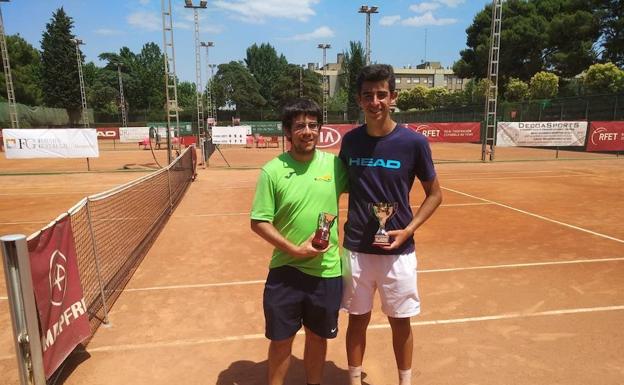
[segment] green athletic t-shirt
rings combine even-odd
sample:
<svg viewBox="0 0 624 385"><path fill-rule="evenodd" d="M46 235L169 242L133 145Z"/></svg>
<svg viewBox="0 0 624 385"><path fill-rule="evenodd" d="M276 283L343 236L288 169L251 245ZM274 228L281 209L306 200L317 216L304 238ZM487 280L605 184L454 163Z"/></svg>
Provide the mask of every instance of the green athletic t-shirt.
<svg viewBox="0 0 624 385"><path fill-rule="evenodd" d="M338 216L338 199L340 194L346 190L347 182L347 175L342 161L335 155L317 150L312 161L305 164L294 160L289 153L284 153L265 164L261 171L257 184L251 214L251 219L271 222L276 229L287 239L298 246L316 231L319 213L324 212ZM295 258L275 247L269 267L273 268L285 265L292 266L309 275L320 277L337 277L341 275L338 233L338 218L330 230L330 247L328 251L311 258Z"/></svg>

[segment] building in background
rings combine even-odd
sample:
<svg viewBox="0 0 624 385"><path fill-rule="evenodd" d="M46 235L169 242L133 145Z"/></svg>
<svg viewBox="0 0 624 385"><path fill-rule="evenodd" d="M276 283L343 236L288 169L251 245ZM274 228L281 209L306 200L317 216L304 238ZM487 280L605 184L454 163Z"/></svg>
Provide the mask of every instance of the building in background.
<svg viewBox="0 0 624 385"><path fill-rule="evenodd" d="M428 61L414 67L410 66L402 67L393 67L396 79L396 88L399 92L411 89L419 85L429 88L440 87L445 88L451 92L459 91L463 90L468 80L456 76L451 68L445 68L438 62L430 62ZM344 61L344 54L340 53L337 56L337 63L326 63L326 72L329 79L329 93L330 97L334 95L338 83L338 79L342 72L342 65ZM324 69L315 63L308 63L308 69L313 70L321 76Z"/></svg>

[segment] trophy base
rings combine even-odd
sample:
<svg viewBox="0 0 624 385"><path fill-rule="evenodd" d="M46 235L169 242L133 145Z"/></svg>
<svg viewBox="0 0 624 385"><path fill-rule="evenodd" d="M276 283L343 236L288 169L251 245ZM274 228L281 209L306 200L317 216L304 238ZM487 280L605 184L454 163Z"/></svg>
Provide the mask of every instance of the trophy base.
<svg viewBox="0 0 624 385"><path fill-rule="evenodd" d="M317 229L315 236L312 240L311 243L314 248L321 250L325 249L329 244L329 234L328 232L321 229Z"/></svg>
<svg viewBox="0 0 624 385"><path fill-rule="evenodd" d="M374 246L380 247L387 246L391 245L391 241L390 236L386 235L375 235L374 240L372 244Z"/></svg>

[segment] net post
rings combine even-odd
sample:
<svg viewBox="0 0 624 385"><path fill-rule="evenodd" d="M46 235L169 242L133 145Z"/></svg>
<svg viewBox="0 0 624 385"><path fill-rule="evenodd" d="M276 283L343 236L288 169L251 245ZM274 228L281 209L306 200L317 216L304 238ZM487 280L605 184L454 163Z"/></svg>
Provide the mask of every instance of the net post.
<svg viewBox="0 0 624 385"><path fill-rule="evenodd" d="M27 243L25 235L8 235L0 237L0 243L3 256L6 285L13 328L15 348L17 355L20 384L25 385L45 385L46 381L44 372L41 342L38 323L38 318L34 294Z"/></svg>
<svg viewBox="0 0 624 385"><path fill-rule="evenodd" d="M98 255L95 235L92 222L90 204L90 199L87 198L85 203L87 212L87 219L91 241L94 258L95 265L96 269L96 273L98 281L102 303L104 316L103 323L106 325L110 325L108 314L108 309L104 292L104 288L99 261L99 257Z"/></svg>

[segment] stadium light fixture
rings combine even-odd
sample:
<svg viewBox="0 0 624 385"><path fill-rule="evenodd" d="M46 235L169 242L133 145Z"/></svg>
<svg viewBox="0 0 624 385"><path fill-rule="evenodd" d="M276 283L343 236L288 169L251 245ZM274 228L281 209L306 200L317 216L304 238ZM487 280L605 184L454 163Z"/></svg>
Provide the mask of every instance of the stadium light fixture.
<svg viewBox="0 0 624 385"><path fill-rule="evenodd" d="M357 12L366 14L366 65L371 65L370 50L370 15L378 12L379 7L375 6L362 5Z"/></svg>

